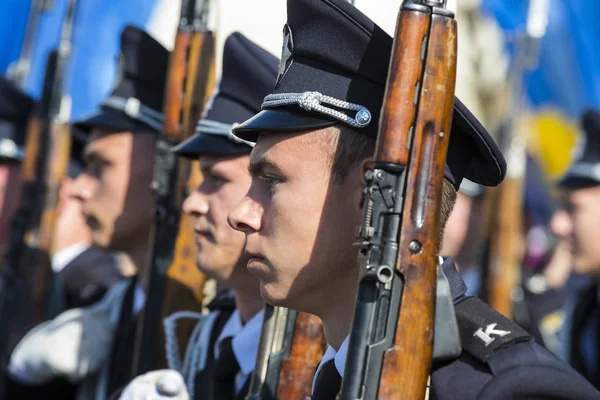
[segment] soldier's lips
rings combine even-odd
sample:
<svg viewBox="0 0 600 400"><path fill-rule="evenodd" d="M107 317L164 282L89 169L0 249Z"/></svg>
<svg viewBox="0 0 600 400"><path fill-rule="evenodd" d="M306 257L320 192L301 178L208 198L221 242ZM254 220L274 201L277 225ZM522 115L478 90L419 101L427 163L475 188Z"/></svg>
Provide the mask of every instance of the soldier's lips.
<svg viewBox="0 0 600 400"><path fill-rule="evenodd" d="M199 244L206 241L213 242L214 242L214 237L211 232L205 231L197 231L196 229L195 233L196 243Z"/></svg>
<svg viewBox="0 0 600 400"><path fill-rule="evenodd" d="M264 257L258 254L254 254L247 252L246 253L248 257L249 257L247 263L247 267L250 272L257 272L263 270L265 270L267 266Z"/></svg>
<svg viewBox="0 0 600 400"><path fill-rule="evenodd" d="M89 226L92 231L95 231L100 229L100 222L94 216L87 214L88 215L84 215L86 224Z"/></svg>

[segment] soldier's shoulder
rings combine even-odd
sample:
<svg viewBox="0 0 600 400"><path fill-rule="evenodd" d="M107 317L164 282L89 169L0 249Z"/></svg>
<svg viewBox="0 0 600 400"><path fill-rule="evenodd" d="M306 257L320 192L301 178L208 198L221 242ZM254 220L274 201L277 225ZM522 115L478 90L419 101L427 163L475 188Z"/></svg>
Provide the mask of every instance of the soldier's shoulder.
<svg viewBox="0 0 600 400"><path fill-rule="evenodd" d="M468 298L456 305L457 317L464 351L458 359L435 365L432 372L431 389L432 398L441 400L496 399L522 399L533 398L556 399L600 399L600 395L592 385L570 367L558 359L550 352L532 341L530 336L520 327L475 298Z"/></svg>

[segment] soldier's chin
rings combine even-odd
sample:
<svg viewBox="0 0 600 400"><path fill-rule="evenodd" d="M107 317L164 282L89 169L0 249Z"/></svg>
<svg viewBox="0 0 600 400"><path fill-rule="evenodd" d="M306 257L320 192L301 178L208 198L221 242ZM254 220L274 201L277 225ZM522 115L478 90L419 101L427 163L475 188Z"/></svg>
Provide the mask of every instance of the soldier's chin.
<svg viewBox="0 0 600 400"><path fill-rule="evenodd" d="M98 230L92 230L91 237L92 244L96 247L103 249L109 250L113 250L118 251L117 249L113 249L115 246L115 244L111 242L110 238L101 230L97 229Z"/></svg>
<svg viewBox="0 0 600 400"><path fill-rule="evenodd" d="M576 254L573 259L573 272L580 275L592 275L600 278L600 259L598 260L592 259L591 257L587 257L583 255L578 255Z"/></svg>
<svg viewBox="0 0 600 400"><path fill-rule="evenodd" d="M211 279L215 279L217 281L221 284L227 285L231 275L231 271L209 261L213 261L209 258L202 257L199 253L196 258L196 265L199 271Z"/></svg>
<svg viewBox="0 0 600 400"><path fill-rule="evenodd" d="M265 302L274 306L288 307L287 302L287 298L286 294L282 290L278 288L276 283L270 282L266 283L261 280L260 283L260 290L261 296Z"/></svg>

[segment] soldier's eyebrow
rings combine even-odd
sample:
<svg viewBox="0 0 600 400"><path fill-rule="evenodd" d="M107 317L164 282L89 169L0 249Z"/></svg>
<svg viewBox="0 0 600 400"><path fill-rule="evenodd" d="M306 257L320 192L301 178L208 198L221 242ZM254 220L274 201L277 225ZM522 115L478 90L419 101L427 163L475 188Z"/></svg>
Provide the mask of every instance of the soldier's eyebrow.
<svg viewBox="0 0 600 400"><path fill-rule="evenodd" d="M267 160L263 157L256 160L251 157L248 167L248 171L252 177L257 177L265 174L267 170L271 170L275 173L281 173L281 170L273 163Z"/></svg>
<svg viewBox="0 0 600 400"><path fill-rule="evenodd" d="M105 163L109 163L109 161L105 158L98 152L94 150L86 150L83 155L83 160L86 165L95 162Z"/></svg>

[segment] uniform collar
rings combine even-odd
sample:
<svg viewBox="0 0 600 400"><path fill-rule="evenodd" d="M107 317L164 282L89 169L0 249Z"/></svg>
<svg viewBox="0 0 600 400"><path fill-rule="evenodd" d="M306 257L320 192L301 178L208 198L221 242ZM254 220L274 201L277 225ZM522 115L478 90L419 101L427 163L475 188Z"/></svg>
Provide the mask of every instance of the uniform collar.
<svg viewBox="0 0 600 400"><path fill-rule="evenodd" d="M51 265L54 272L57 273L61 272L63 269L86 250L91 246L83 242L78 242L62 249L56 252L52 259Z"/></svg>
<svg viewBox="0 0 600 400"><path fill-rule="evenodd" d="M349 336L347 336L337 352L333 347L329 345L314 375L313 382L312 390L314 393L314 388L316 381L316 379L321 369L324 364L334 358L334 362L336 369L341 376L343 376L346 359L348 350Z"/></svg>
<svg viewBox="0 0 600 400"><path fill-rule="evenodd" d="M219 357L219 347L222 340L228 337L233 337L232 342L232 348L239 365L242 374L247 375L253 371L256 359L259 339L262 326L263 314L263 309L255 315L243 326L239 311L235 310L230 317L224 326L215 344L214 350L215 358Z"/></svg>
<svg viewBox="0 0 600 400"><path fill-rule="evenodd" d="M454 260L450 257L439 257L439 262L446 277L448 279L453 300L455 304L465 296L467 290L467 286L459 275ZM334 363L338 372L343 377L348 348L349 336L347 336L337 352L333 347L329 346L320 363L314 376L313 383L313 391L316 379L321 368L324 363L334 358Z"/></svg>
<svg viewBox="0 0 600 400"><path fill-rule="evenodd" d="M454 259L450 257L440 257L441 266L444 273L449 283L452 296L453 302L456 303L460 300L466 296L467 287L465 283L458 273Z"/></svg>

